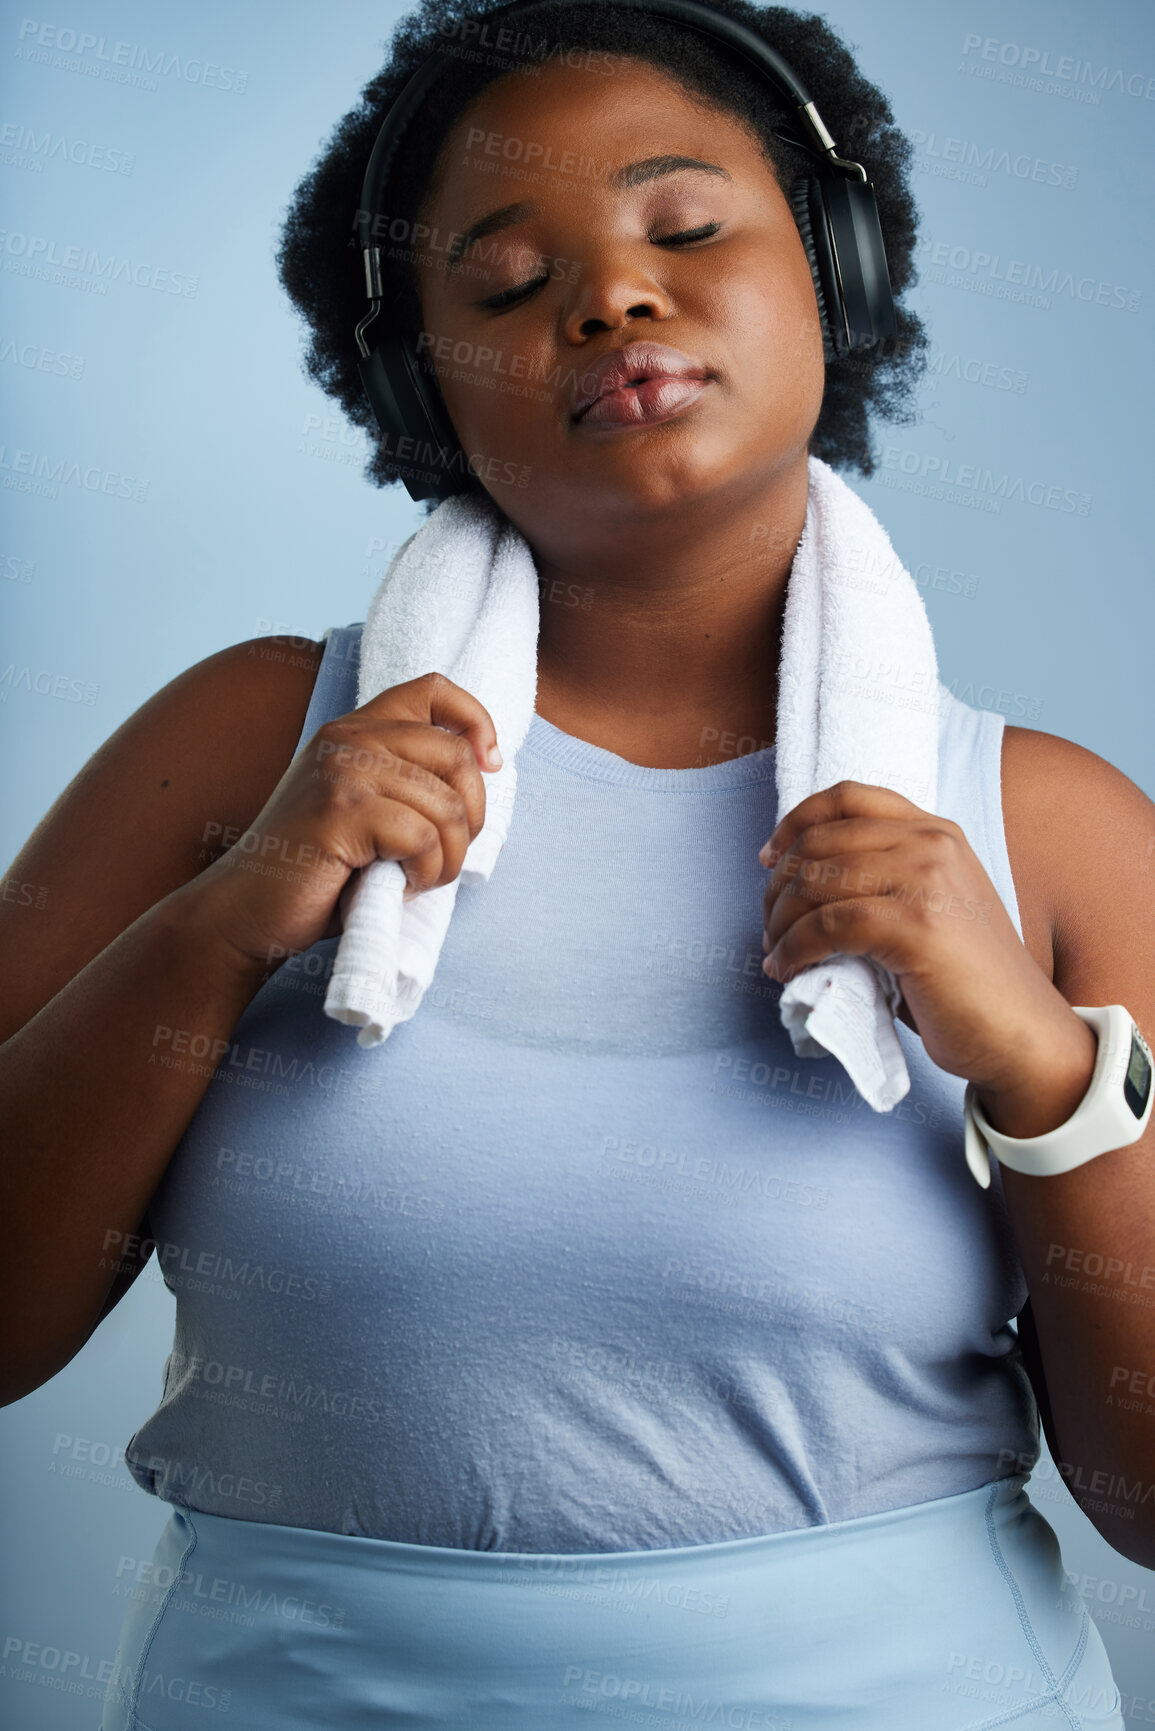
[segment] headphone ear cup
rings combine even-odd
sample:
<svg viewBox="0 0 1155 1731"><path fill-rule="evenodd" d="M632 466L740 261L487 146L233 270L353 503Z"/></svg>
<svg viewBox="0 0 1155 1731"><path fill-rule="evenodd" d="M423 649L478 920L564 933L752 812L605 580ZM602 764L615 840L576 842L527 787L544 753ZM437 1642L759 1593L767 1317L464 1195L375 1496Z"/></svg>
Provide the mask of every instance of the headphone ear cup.
<svg viewBox="0 0 1155 1731"><path fill-rule="evenodd" d="M359 374L387 451L393 458L412 499L447 498L468 488L466 459L435 382L423 378L421 360L409 343L396 332L386 332L369 356L359 361Z"/></svg>
<svg viewBox="0 0 1155 1731"><path fill-rule="evenodd" d="M821 188L822 211L829 234L839 299L840 327L835 333L835 341L848 352L869 351L886 354L897 337L897 319L875 193L870 183L840 176L824 181Z"/></svg>
<svg viewBox="0 0 1155 1731"><path fill-rule="evenodd" d="M803 175L791 187L790 201L795 220L810 266L822 328L824 357L829 364L837 355L827 296L832 295L837 306L837 284L827 230L821 214L821 189L816 177ZM818 202L819 222L812 220L812 201Z"/></svg>
<svg viewBox="0 0 1155 1731"><path fill-rule="evenodd" d="M874 190L870 184L842 177L801 176L793 185L790 202L810 266L823 326L827 360L862 351L886 351L897 339L897 319Z"/></svg>

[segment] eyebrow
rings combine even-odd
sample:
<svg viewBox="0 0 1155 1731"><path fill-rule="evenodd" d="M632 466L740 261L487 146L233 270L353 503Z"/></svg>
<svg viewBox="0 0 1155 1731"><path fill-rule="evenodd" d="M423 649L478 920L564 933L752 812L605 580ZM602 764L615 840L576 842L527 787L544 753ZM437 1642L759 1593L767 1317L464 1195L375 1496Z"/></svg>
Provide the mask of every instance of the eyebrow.
<svg viewBox="0 0 1155 1731"><path fill-rule="evenodd" d="M651 157L625 166L615 171L606 184L613 190L629 189L656 178L689 169L717 175L727 180L733 177L721 166L685 156L666 154ZM507 227L536 212L539 207L534 201L518 201L493 211L470 226L456 237L451 247L447 263L447 273L453 271L469 247L476 241Z"/></svg>

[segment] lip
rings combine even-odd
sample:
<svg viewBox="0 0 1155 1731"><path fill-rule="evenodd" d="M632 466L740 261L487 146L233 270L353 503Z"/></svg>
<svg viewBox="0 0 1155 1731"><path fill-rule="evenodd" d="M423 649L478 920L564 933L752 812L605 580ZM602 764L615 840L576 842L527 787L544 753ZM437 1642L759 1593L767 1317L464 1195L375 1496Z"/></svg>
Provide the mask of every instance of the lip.
<svg viewBox="0 0 1155 1731"><path fill-rule="evenodd" d="M603 355L585 370L578 382L571 410L572 422L580 422L594 403L613 392L622 391L631 384L649 380L701 380L704 384L711 376L709 370L697 359L669 346L646 341L635 341Z"/></svg>

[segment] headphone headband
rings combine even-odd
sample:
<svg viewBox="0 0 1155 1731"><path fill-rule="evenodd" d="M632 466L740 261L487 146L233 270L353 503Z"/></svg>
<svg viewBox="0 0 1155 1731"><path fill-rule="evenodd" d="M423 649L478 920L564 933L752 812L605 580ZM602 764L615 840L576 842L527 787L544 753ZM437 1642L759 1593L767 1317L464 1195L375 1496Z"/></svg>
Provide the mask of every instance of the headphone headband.
<svg viewBox="0 0 1155 1731"><path fill-rule="evenodd" d="M809 150L837 169L856 173L864 183L868 178L862 165L840 158L806 86L781 55L746 26L694 0L612 0L615 7L672 18L700 34L731 47L770 80L797 111L810 140L790 140L800 148ZM406 130L454 54L450 47L437 45L411 75L384 117L366 167L357 219L358 243L365 252L373 249L372 222L381 207L393 162ZM486 25L513 15L530 18L539 11L556 9L557 0L507 0L501 5L487 11L480 20ZM568 5L605 4L605 0L567 0Z"/></svg>

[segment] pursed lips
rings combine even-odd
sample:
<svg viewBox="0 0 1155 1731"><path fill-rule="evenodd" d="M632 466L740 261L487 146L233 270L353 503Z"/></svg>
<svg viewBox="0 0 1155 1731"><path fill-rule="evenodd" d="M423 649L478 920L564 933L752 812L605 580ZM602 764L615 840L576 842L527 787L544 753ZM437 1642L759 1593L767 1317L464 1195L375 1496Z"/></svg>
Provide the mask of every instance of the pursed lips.
<svg viewBox="0 0 1155 1731"><path fill-rule="evenodd" d="M643 342L636 342L604 355L582 375L571 415L573 422L580 422L596 402L616 391L648 383L660 384L672 381L707 382L710 376L708 369L697 359L665 345Z"/></svg>

